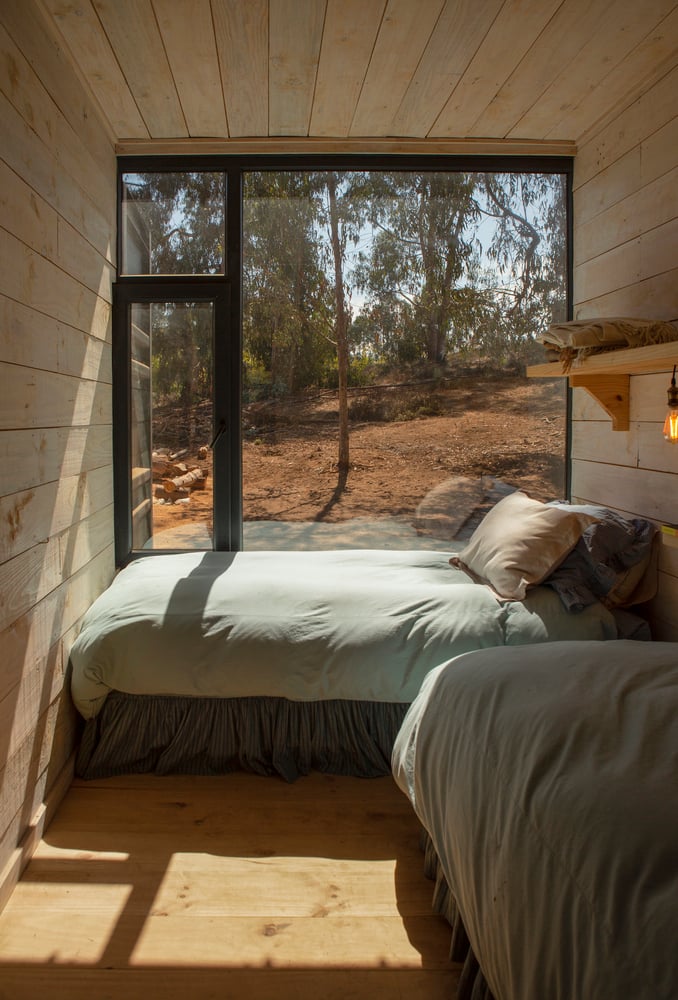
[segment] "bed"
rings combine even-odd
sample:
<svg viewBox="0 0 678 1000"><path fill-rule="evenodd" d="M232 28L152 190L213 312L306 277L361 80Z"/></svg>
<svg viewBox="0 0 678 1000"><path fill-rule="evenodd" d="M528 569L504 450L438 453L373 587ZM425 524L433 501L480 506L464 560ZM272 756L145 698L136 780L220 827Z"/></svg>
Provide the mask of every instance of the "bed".
<svg viewBox="0 0 678 1000"><path fill-rule="evenodd" d="M608 643L567 641L525 649L483 649L461 655L429 672L398 733L392 759L395 780L411 801L424 831L427 871L436 882L434 905L452 924L452 958L464 962L459 1000L493 997L497 1000L599 1000L668 1000L678 994L678 644L619 640Z"/></svg>
<svg viewBox="0 0 678 1000"><path fill-rule="evenodd" d="M588 511L548 506L517 492L503 499L485 518L468 543L456 552L365 550L161 554L137 560L124 569L88 611L71 652L71 691L76 707L86 721L76 765L78 776L94 778L138 771L165 773L221 773L238 768L281 775L290 781L313 769L368 777L389 773L394 737L427 672L453 655L478 648L549 642L565 638L607 640L648 628L642 619L591 593L573 606L570 575L558 578L587 532L603 523Z"/></svg>

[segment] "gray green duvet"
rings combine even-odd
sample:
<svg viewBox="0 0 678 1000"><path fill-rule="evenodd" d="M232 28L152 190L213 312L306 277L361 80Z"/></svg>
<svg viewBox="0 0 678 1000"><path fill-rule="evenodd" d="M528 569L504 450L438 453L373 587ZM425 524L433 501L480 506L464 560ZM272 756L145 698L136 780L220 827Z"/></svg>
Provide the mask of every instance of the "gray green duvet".
<svg viewBox="0 0 678 1000"><path fill-rule="evenodd" d="M140 559L123 569L89 610L71 652L73 700L84 718L94 718L112 689L130 694L220 698L275 697L296 701L351 700L408 704L414 700L428 671L459 653L486 647L522 645L564 639L614 639L618 635L614 617L599 603L576 614L567 613L554 590L536 586L523 602L499 600L487 587L471 582L465 572L449 565L450 551L343 550L315 552L263 552L166 554Z"/></svg>
<svg viewBox="0 0 678 1000"><path fill-rule="evenodd" d="M396 738L391 762L396 781L411 801L436 853L445 885L436 892L447 914L459 915L484 978L496 1000L676 1000L678 988L678 643L620 641L609 643L561 643L522 650L478 650L456 658L429 673ZM476 977L472 996L484 996Z"/></svg>

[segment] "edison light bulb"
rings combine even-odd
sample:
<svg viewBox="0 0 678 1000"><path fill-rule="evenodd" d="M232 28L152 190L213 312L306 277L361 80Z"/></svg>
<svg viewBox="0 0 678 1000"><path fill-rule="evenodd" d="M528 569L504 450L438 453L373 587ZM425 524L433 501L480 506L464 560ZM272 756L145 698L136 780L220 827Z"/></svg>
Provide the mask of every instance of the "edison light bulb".
<svg viewBox="0 0 678 1000"><path fill-rule="evenodd" d="M678 443L678 389L676 386L676 366L674 364L673 375L670 386L668 390L668 402L669 410L664 423L663 432L664 438L671 443Z"/></svg>
<svg viewBox="0 0 678 1000"><path fill-rule="evenodd" d="M672 443L678 443L678 407L674 407L669 410L664 423L663 433L666 440Z"/></svg>

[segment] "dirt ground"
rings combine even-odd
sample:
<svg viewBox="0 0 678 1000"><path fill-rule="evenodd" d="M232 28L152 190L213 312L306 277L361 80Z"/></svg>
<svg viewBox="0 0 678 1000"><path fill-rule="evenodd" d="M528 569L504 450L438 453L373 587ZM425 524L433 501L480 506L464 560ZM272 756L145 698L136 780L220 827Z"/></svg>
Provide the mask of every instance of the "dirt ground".
<svg viewBox="0 0 678 1000"><path fill-rule="evenodd" d="M427 495L452 479L520 487L544 501L563 496L565 428L562 380L531 380L520 377L482 378L454 378L350 392L350 470L343 484L337 472L337 394L326 390L283 402L258 402L245 407L243 433L243 519L338 522L356 518L413 520ZM186 454L181 460L208 468L206 489L193 490L185 503L153 503L154 533L195 521L211 528L211 454L199 460L196 455ZM180 440L166 442L175 448Z"/></svg>

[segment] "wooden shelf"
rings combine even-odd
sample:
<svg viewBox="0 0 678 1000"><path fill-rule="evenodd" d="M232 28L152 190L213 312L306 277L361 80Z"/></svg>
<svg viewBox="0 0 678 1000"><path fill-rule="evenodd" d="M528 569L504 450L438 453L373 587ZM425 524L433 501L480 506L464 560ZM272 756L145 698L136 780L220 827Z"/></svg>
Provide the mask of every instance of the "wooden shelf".
<svg viewBox="0 0 678 1000"><path fill-rule="evenodd" d="M559 361L527 367L526 375L532 378L567 377L571 387L585 388L600 404L612 419L612 429L618 431L627 431L629 425L630 376L664 371L671 372L678 359L678 341L637 348L623 349L596 354L574 364L568 372L563 372Z"/></svg>

